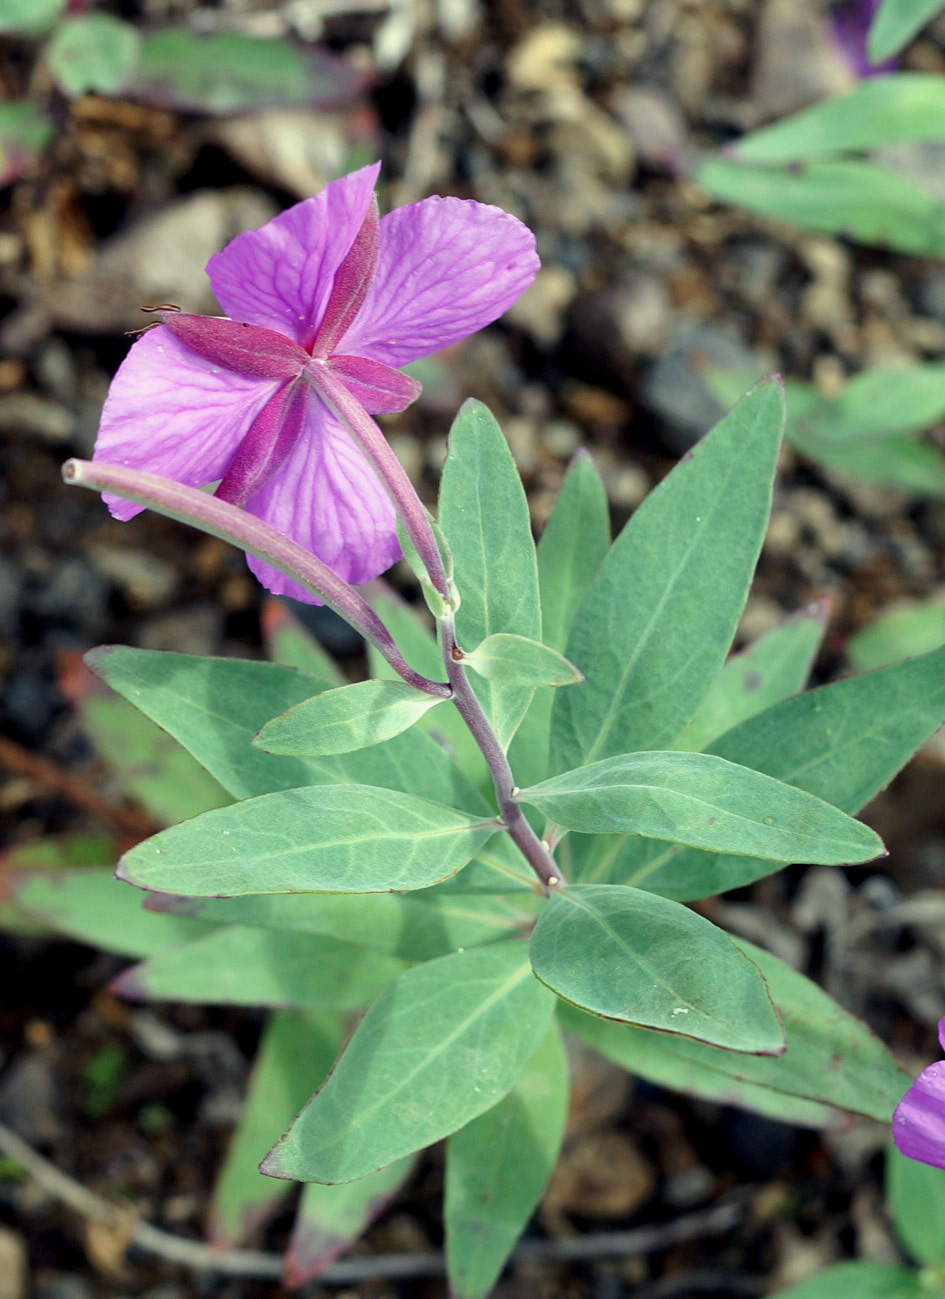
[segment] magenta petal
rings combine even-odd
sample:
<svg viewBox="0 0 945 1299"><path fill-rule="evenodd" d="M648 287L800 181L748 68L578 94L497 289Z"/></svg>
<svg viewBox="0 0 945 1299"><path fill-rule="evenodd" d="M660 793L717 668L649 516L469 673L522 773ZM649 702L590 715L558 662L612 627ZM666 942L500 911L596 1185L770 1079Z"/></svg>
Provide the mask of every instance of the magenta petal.
<svg viewBox="0 0 945 1299"><path fill-rule="evenodd" d="M399 412L405 409L420 395L423 386L412 377L390 367L363 357L335 355L327 363L327 367L342 379L350 393L370 414Z"/></svg>
<svg viewBox="0 0 945 1299"><path fill-rule="evenodd" d="M162 325L142 335L134 344L112 382L105 405L92 459L158 474L197 488L221 477L237 446L280 384L223 371L182 344ZM115 517L128 520L144 508L130 502L105 495L106 504Z"/></svg>
<svg viewBox="0 0 945 1299"><path fill-rule="evenodd" d="M895 1144L903 1154L918 1161L945 1169L945 1061L939 1061L924 1069L895 1110L892 1128Z"/></svg>
<svg viewBox="0 0 945 1299"><path fill-rule="evenodd" d="M344 353L359 353L395 367L434 352L479 330L505 312L532 282L540 265L532 232L517 219L495 207L453 198L433 197L396 210L381 219L378 266L360 314L344 336Z"/></svg>
<svg viewBox="0 0 945 1299"><path fill-rule="evenodd" d="M246 508L310 550L342 579L353 584L363 583L389 568L401 554L396 535L395 512L377 476L342 426L313 392L307 404L304 431L283 466L247 504ZM312 595L264 562L248 556L249 567L268 590L310 603L319 603Z"/></svg>
<svg viewBox="0 0 945 1299"><path fill-rule="evenodd" d="M945 1051L945 1017L939 1022L938 1031L939 1040L944 1053Z"/></svg>
<svg viewBox="0 0 945 1299"><path fill-rule="evenodd" d="M305 408L311 391L305 381L298 380L285 384L263 408L237 449L214 495L235 505L242 505L258 492L287 459L302 432Z"/></svg>
<svg viewBox="0 0 945 1299"><path fill-rule="evenodd" d="M286 379L297 376L308 361L308 355L299 345L282 333L246 323L227 319L173 312L167 312L162 323L191 351L221 367L252 377Z"/></svg>
<svg viewBox="0 0 945 1299"><path fill-rule="evenodd" d="M312 355L321 358L329 357L360 310L368 291L377 265L379 238L379 214L377 200L374 196L357 236L335 275L330 296L312 347Z"/></svg>
<svg viewBox="0 0 945 1299"><path fill-rule="evenodd" d="M330 296L334 277L360 230L373 199L374 187L380 164L370 165L330 183L319 194L300 202L256 230L241 234L207 262L207 270L215 295L225 315L283 333L306 347L311 343Z"/></svg>

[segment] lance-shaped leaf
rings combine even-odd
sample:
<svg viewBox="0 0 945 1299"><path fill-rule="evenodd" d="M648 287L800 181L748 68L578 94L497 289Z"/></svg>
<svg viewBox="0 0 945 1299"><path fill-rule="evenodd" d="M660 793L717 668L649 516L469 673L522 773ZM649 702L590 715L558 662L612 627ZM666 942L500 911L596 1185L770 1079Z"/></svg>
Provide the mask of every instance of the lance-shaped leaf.
<svg viewBox="0 0 945 1299"><path fill-rule="evenodd" d="M320 756L352 752L385 741L405 731L426 712L442 700L419 691L403 681L367 680L324 692L291 708L262 727L252 743L269 753Z"/></svg>
<svg viewBox="0 0 945 1299"><path fill-rule="evenodd" d="M263 604L261 619L262 632L268 658L275 663L294 668L321 679L326 687L345 684L345 678L337 663L283 600L270 596Z"/></svg>
<svg viewBox="0 0 945 1299"><path fill-rule="evenodd" d="M263 1171L272 1176L324 1182L352 1181L450 1134L506 1096L547 1030L556 999L533 975L524 943L512 942L453 954L407 971L372 1004L326 1082L263 1163Z"/></svg>
<svg viewBox="0 0 945 1299"><path fill-rule="evenodd" d="M907 1267L864 1260L856 1260L837 1264L810 1278L777 1293L772 1299L835 1299L839 1296L854 1296L858 1299L926 1299L930 1291L922 1282L918 1273Z"/></svg>
<svg viewBox="0 0 945 1299"><path fill-rule="evenodd" d="M358 785L325 785L278 792L243 801L168 829L132 849L119 862L118 877L143 888L190 897L229 897L261 893L353 893L425 888L458 871L496 830L496 823L471 816L449 807L397 791Z"/></svg>
<svg viewBox="0 0 945 1299"><path fill-rule="evenodd" d="M141 49L141 37L136 28L106 13L89 13L67 17L58 23L43 54L60 91L69 96L76 96L92 91L107 95L117 93L128 83L139 61Z"/></svg>
<svg viewBox="0 0 945 1299"><path fill-rule="evenodd" d="M942 7L942 0L882 0L869 31L867 42L867 53L871 63L878 64L898 53Z"/></svg>
<svg viewBox="0 0 945 1299"><path fill-rule="evenodd" d="M582 674L560 654L546 645L528 638L506 633L498 633L488 637L473 650L466 653L464 660L480 677L505 685L556 687L575 684L582 679Z"/></svg>
<svg viewBox="0 0 945 1299"><path fill-rule="evenodd" d="M226 1159L214 1186L209 1213L209 1233L212 1244L225 1249L242 1244L276 1211L290 1188L261 1175L257 1169L261 1158L304 1103L312 1088L325 1078L343 1040L343 1022L339 1015L278 1011L269 1018L254 1061L241 1118L228 1147Z"/></svg>
<svg viewBox="0 0 945 1299"><path fill-rule="evenodd" d="M818 600L794 614L727 661L687 728L674 747L686 751L701 751L725 731L803 688L822 638L829 610L829 601Z"/></svg>
<svg viewBox="0 0 945 1299"><path fill-rule="evenodd" d="M482 1299L490 1292L542 1194L560 1151L567 1115L569 1088L567 1058L559 1031L553 1026L522 1072L510 1093L500 1102L453 1134L446 1143L445 1214L447 1268L451 1293L458 1299Z"/></svg>
<svg viewBox="0 0 945 1299"><path fill-rule="evenodd" d="M448 455L442 471L438 513L439 521L454 557L462 602L456 616L457 639L462 650L475 646L494 633L507 632L541 640L541 623L536 556L525 495L515 464L498 424L485 406L473 401L465 402L450 431ZM482 680L474 682L474 689L503 746L507 747L530 702L531 689Z"/></svg>
<svg viewBox="0 0 945 1299"><path fill-rule="evenodd" d="M117 647L101 647L85 657L94 672L181 743L235 798L306 785L361 783L409 792L421 788L433 800L487 811L488 805L440 746L424 734L405 735L355 753L321 758L305 758L269 755L251 745L252 738L265 722L331 684L291 669L270 663L208 658Z"/></svg>
<svg viewBox="0 0 945 1299"><path fill-rule="evenodd" d="M784 1050L785 1038L761 973L722 930L683 906L641 891L620 886L574 885L551 897L535 928L530 944L532 964L538 977L567 1001L603 1017L679 1034L735 1051L775 1055Z"/></svg>
<svg viewBox="0 0 945 1299"><path fill-rule="evenodd" d="M679 1037L614 1024L562 1006L561 1015L566 1027L622 1067L655 1083L810 1126L825 1126L832 1120L828 1107L865 1115L887 1124L910 1078L869 1028L840 1006L815 983L768 952L739 938L731 942L761 970L783 1025L788 1047L778 1058L735 1053Z"/></svg>
<svg viewBox="0 0 945 1299"><path fill-rule="evenodd" d="M587 833L626 832L710 850L790 862L831 864L867 861L883 854L883 844L873 830L805 791L714 755L671 751L627 754L602 760L555 777L517 795L523 801L534 805L560 826Z"/></svg>
<svg viewBox="0 0 945 1299"><path fill-rule="evenodd" d="M903 1155L893 1144L889 1146L886 1158L886 1182L887 1202L895 1231L905 1250L918 1264L941 1268L945 1263L945 1235L941 1229L945 1217L945 1169L929 1165Z"/></svg>
<svg viewBox="0 0 945 1299"><path fill-rule="evenodd" d="M126 970L110 985L116 993L137 1000L168 1000L198 1003L345 1011L360 1009L406 968L404 961L357 945L327 937L246 926L226 926Z"/></svg>
<svg viewBox="0 0 945 1299"><path fill-rule="evenodd" d="M407 1156L382 1169L351 1182L328 1185L310 1183L304 1186L285 1257L284 1284L294 1289L317 1277L385 1208L410 1174L416 1161L416 1156ZM280 1186L276 1179L268 1179L270 1185Z"/></svg>
<svg viewBox="0 0 945 1299"><path fill-rule="evenodd" d="M444 892L440 886L409 894L321 894L259 895L236 898L189 899L160 894L149 894L146 907L194 916L216 924L250 925L266 929L312 934L356 944L412 962L433 959L463 947L477 946L524 934L543 902L534 891L503 895L497 893L477 895Z"/></svg>
<svg viewBox="0 0 945 1299"><path fill-rule="evenodd" d="M856 813L885 785L945 719L945 647L922 656L830 684L783 701L725 734L710 747L718 755L764 772L826 800L849 813ZM596 878L631 884L681 900L704 897L748 884L778 868L770 862L732 856L718 856L629 838L609 845L609 863L592 866Z"/></svg>
<svg viewBox="0 0 945 1299"><path fill-rule="evenodd" d="M162 915L145 910L140 893L116 882L112 868L83 867L50 872L32 870L13 876L9 889L11 899L27 916L41 921L57 933L119 955L136 958L147 957L211 932L214 926L205 920L183 915Z"/></svg>
<svg viewBox="0 0 945 1299"><path fill-rule="evenodd" d="M773 476L784 418L783 394L778 384L767 381L756 388L677 465L634 514L606 556L573 624L565 654L586 675L583 683L556 695L552 717L550 769L556 773L617 753L672 746L687 725L723 663L733 640L767 522Z"/></svg>

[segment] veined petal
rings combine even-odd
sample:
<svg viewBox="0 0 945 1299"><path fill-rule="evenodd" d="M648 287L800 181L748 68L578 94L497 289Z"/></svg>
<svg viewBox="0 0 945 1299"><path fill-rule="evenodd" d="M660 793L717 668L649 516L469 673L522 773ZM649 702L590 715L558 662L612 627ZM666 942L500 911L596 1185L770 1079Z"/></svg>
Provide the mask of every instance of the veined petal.
<svg viewBox="0 0 945 1299"><path fill-rule="evenodd" d="M354 320L364 302L377 265L379 238L379 211L375 195L356 237L335 275L331 292L312 347L312 356L326 358L334 352L336 345Z"/></svg>
<svg viewBox="0 0 945 1299"><path fill-rule="evenodd" d="M335 355L327 361L327 367L341 379L351 394L370 414L393 413L405 410L420 394L423 386L410 376L379 362L356 356Z"/></svg>
<svg viewBox="0 0 945 1299"><path fill-rule="evenodd" d="M471 334L500 317L532 282L540 265L532 232L518 219L492 206L455 198L432 197L384 215L380 223L378 267L362 308L341 342L343 352L363 354L394 367L432 353Z"/></svg>
<svg viewBox="0 0 945 1299"><path fill-rule="evenodd" d="M904 1155L935 1167L945 1168L945 1061L939 1061L924 1069L897 1107L893 1118L892 1131L895 1144Z"/></svg>
<svg viewBox="0 0 945 1299"><path fill-rule="evenodd" d="M189 486L200 487L221 477L238 444L280 384L279 380L265 380L225 371L181 344L167 328L160 326L142 335L133 345L112 382L105 405L92 459L159 474ZM106 494L105 501L114 516L127 521L144 507Z"/></svg>
<svg viewBox="0 0 945 1299"><path fill-rule="evenodd" d="M345 581L356 585L376 576L392 565L401 554L396 535L395 513L385 491L370 465L334 416L313 391L307 404L302 435L280 470L246 504L247 510L306 547ZM311 594L257 558L248 555L249 567L268 590L310 603L318 603Z"/></svg>
<svg viewBox="0 0 945 1299"><path fill-rule="evenodd" d="M331 293L334 278L360 230L372 201L380 163L367 166L327 185L320 193L299 203L256 230L239 235L209 260L206 267L215 295L225 315L286 334L307 349L312 343Z"/></svg>

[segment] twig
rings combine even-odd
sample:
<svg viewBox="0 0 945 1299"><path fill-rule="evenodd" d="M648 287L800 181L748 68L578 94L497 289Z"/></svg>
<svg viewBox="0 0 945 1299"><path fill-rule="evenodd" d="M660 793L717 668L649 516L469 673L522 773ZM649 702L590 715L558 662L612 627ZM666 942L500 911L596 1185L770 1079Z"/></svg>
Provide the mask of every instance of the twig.
<svg viewBox="0 0 945 1299"><path fill-rule="evenodd" d="M744 1217L748 1194L665 1223L628 1230L546 1240L522 1240L511 1257L514 1262L547 1262L597 1259L650 1253L690 1240L731 1230ZM140 1221L130 1231L129 1244L177 1264L193 1269L270 1280L281 1280L283 1272L282 1255L243 1249L220 1249L164 1231ZM83 1217L101 1222L126 1221L126 1212L90 1190L61 1171L4 1124L0 1123L0 1151L21 1165L40 1186ZM404 1253L357 1256L332 1262L316 1277L320 1284L352 1284L377 1276L392 1279L442 1275L446 1268L442 1253Z"/></svg>
<svg viewBox="0 0 945 1299"><path fill-rule="evenodd" d="M20 775L26 776L45 788L61 794L105 824L113 826L118 832L138 840L152 835L157 827L146 814L133 808L116 806L100 796L81 779L50 760L30 752L8 738L0 735L0 765Z"/></svg>

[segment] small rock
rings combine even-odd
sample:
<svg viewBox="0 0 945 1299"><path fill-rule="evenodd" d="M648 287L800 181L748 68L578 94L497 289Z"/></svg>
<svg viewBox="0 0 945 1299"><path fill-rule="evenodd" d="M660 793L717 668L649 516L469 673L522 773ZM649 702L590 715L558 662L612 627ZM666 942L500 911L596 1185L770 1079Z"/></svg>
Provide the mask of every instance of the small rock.
<svg viewBox="0 0 945 1299"><path fill-rule="evenodd" d="M54 1055L47 1049L41 1048L30 1051L14 1060L0 1082L0 1120L8 1125L25 1141L31 1144L41 1144L55 1140L61 1133L59 1088L54 1067Z"/></svg>
<svg viewBox="0 0 945 1299"><path fill-rule="evenodd" d="M0 1227L0 1299L25 1299L27 1276L27 1257L24 1242L19 1234L7 1228Z"/></svg>
<svg viewBox="0 0 945 1299"><path fill-rule="evenodd" d="M636 86L616 91L611 108L626 127L641 160L651 166L676 172L682 164L685 148L687 131L685 122L676 102L660 88L653 86Z"/></svg>
<svg viewBox="0 0 945 1299"><path fill-rule="evenodd" d="M199 604L150 619L140 628L138 641L142 648L200 655L208 655L219 652L222 640L223 624L221 611L216 605Z"/></svg>
<svg viewBox="0 0 945 1299"><path fill-rule="evenodd" d="M89 1283L83 1278L75 1274L43 1269L36 1275L35 1299L93 1299L93 1292Z"/></svg>
<svg viewBox="0 0 945 1299"><path fill-rule="evenodd" d="M573 272L562 266L553 264L544 267L539 271L533 283L509 310L506 315L507 320L543 346L550 347L560 341L564 331L566 314L577 293L577 280Z"/></svg>
<svg viewBox="0 0 945 1299"><path fill-rule="evenodd" d="M516 89L524 91L547 92L575 87L579 84L577 65L582 49L582 37L577 31L562 24L544 23L534 27L514 46L507 59L506 70L510 82Z"/></svg>
<svg viewBox="0 0 945 1299"><path fill-rule="evenodd" d="M756 29L756 47L752 91L755 108L763 119L783 116L811 103L848 90L855 84L855 78L841 52L831 40L826 23L812 7L798 5L796 0L764 0Z"/></svg>
<svg viewBox="0 0 945 1299"><path fill-rule="evenodd" d="M45 739L50 725L61 705L61 700L52 681L42 670L28 664L16 668L6 680L3 695L3 715L5 723L22 742L35 746L41 746Z"/></svg>
<svg viewBox="0 0 945 1299"><path fill-rule="evenodd" d="M58 402L33 393L16 392L0 396L0 430L37 438L44 442L55 445L68 441L72 435L74 419L70 411Z"/></svg>
<svg viewBox="0 0 945 1299"><path fill-rule="evenodd" d="M61 559L27 600L30 611L51 622L77 627L93 638L107 620L108 595L106 582L84 558L76 556Z"/></svg>
<svg viewBox="0 0 945 1299"><path fill-rule="evenodd" d="M179 574L174 567L151 552L112 545L90 547L89 557L98 572L118 587L134 607L141 609L153 608L167 602L173 595L179 585Z"/></svg>

